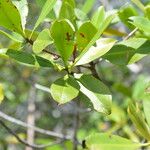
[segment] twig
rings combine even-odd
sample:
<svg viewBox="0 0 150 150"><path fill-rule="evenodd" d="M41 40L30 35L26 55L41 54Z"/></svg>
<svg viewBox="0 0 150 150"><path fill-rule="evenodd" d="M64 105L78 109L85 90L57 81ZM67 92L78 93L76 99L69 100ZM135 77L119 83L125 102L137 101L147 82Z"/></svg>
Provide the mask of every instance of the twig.
<svg viewBox="0 0 150 150"><path fill-rule="evenodd" d="M90 65L90 69L92 73L92 75L96 78L100 80L100 78L96 70L94 62L91 62Z"/></svg>
<svg viewBox="0 0 150 150"><path fill-rule="evenodd" d="M129 39L132 35L133 36L138 29L139 28L136 28L128 34L124 39L125 40Z"/></svg>
<svg viewBox="0 0 150 150"><path fill-rule="evenodd" d="M8 121L23 127L26 128L30 128L34 130L39 133L51 136L57 138L68 140L72 140L72 137L70 135L66 135L64 136L63 134L54 132L55 131L51 131L39 128L40 127L33 126L22 121L9 116L4 113L0 111L0 118L2 118Z"/></svg>
<svg viewBox="0 0 150 150"><path fill-rule="evenodd" d="M11 134L21 143L32 148L41 149L47 147L53 146L54 145L59 144L63 142L63 140L56 141L56 142L43 145L39 145L33 144L28 143L27 141L22 139L13 131L1 120L0 119L0 124Z"/></svg>
<svg viewBox="0 0 150 150"><path fill-rule="evenodd" d="M54 53L49 51L50 50L44 49L43 48L43 52L47 53L53 56L55 60L59 59L60 57L60 55ZM26 40L29 44L33 45L34 42L30 39L26 39Z"/></svg>
<svg viewBox="0 0 150 150"><path fill-rule="evenodd" d="M74 125L73 129L74 131L73 138L73 150L77 150L78 143L77 134L80 122L80 115L78 109L79 106L80 108L80 101L79 101L75 103L76 105L76 112L74 118L74 122L73 127Z"/></svg>

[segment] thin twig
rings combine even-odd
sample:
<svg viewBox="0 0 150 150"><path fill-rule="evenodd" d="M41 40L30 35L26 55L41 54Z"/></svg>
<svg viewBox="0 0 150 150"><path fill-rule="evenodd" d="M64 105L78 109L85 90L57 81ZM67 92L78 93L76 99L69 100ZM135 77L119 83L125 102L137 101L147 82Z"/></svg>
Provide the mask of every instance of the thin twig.
<svg viewBox="0 0 150 150"><path fill-rule="evenodd" d="M100 80L100 78L96 70L94 62L91 62L90 65L90 69L92 73L92 75L96 78Z"/></svg>
<svg viewBox="0 0 150 150"><path fill-rule="evenodd" d="M136 28L128 34L124 39L125 40L129 39L132 35L133 36L138 29L139 28Z"/></svg>
<svg viewBox="0 0 150 150"><path fill-rule="evenodd" d="M49 51L50 50L44 49L43 48L43 52L47 53L53 56L55 60L59 59L60 57L60 55L54 53ZM34 42L30 39L26 39L26 40L29 44L33 45Z"/></svg>
<svg viewBox="0 0 150 150"><path fill-rule="evenodd" d="M66 135L64 136L63 134L54 132L55 131L51 131L39 128L40 127L33 126L22 121L9 116L4 113L0 111L0 118L2 118L8 121L23 127L26 128L30 128L34 130L39 133L51 136L57 138L68 140L72 140L72 137L70 135Z"/></svg>
<svg viewBox="0 0 150 150"><path fill-rule="evenodd" d="M56 142L43 145L39 145L33 144L28 143L27 141L22 139L13 131L1 120L0 119L0 124L11 134L21 143L29 147L33 148L40 149L48 147L59 144L63 142L63 140L56 141Z"/></svg>
<svg viewBox="0 0 150 150"><path fill-rule="evenodd" d="M78 100L79 101L75 103L76 105L76 110L74 118L73 131L74 131L73 138L73 150L77 150L78 148L77 149L78 143L77 135L80 122L80 115L78 109L79 106L80 108L80 101Z"/></svg>

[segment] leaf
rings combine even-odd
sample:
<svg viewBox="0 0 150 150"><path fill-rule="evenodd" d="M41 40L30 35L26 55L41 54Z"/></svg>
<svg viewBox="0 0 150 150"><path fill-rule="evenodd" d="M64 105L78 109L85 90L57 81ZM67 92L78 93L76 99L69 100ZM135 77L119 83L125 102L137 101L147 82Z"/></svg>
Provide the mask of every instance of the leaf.
<svg viewBox="0 0 150 150"><path fill-rule="evenodd" d="M144 99L143 102L144 113L148 124L150 128L150 97L148 97Z"/></svg>
<svg viewBox="0 0 150 150"><path fill-rule="evenodd" d="M115 46L113 46L111 50L102 57L110 61L111 63L119 65L126 65L130 62L131 63L130 61L132 58L136 53L140 53L145 51L148 50L148 46L145 45L145 43L147 40L143 38L130 38L132 39L128 39L128 40L117 43Z"/></svg>
<svg viewBox="0 0 150 150"><path fill-rule="evenodd" d="M140 0L131 0L134 4L138 6L143 12L145 12L145 8L143 4L142 4Z"/></svg>
<svg viewBox="0 0 150 150"><path fill-rule="evenodd" d="M92 23L88 21L88 22L83 23L79 29L76 34L77 45L79 49L79 50L83 50L88 44L94 36L96 34L97 30Z"/></svg>
<svg viewBox="0 0 150 150"><path fill-rule="evenodd" d="M63 1L60 11L59 15L59 19L67 19L71 21L73 23L75 19L75 16L74 7L70 2L72 1L68 2L68 0L63 0Z"/></svg>
<svg viewBox="0 0 150 150"><path fill-rule="evenodd" d="M27 0L22 0L18 1L13 1L13 2L16 6L20 13L22 25L23 29L25 29L26 21L28 14L28 4Z"/></svg>
<svg viewBox="0 0 150 150"><path fill-rule="evenodd" d="M96 10L92 17L91 21L94 26L99 29L105 18L105 11L103 6L100 6L97 11Z"/></svg>
<svg viewBox="0 0 150 150"><path fill-rule="evenodd" d="M76 0L62 0L68 3L74 8L75 8L75 4L76 6L75 1Z"/></svg>
<svg viewBox="0 0 150 150"><path fill-rule="evenodd" d="M86 145L88 150L128 150L126 149L131 150L137 150L141 145L138 143L133 142L125 138L119 137L121 136L106 134L108 133L96 133L94 134L93 134L87 137L85 141L86 141Z"/></svg>
<svg viewBox="0 0 150 150"><path fill-rule="evenodd" d="M132 29L136 28L132 25L132 24L128 22L129 20L128 21L129 17L136 16L138 15L138 13L136 9L130 4L127 4L122 7L121 8L118 13L118 15L121 21L128 27Z"/></svg>
<svg viewBox="0 0 150 150"><path fill-rule="evenodd" d="M108 88L109 87L105 87L107 86L105 85L100 81L91 75L80 75L82 76L77 75L75 76L79 82L80 87L80 91L86 96L89 98L92 103L95 110L97 111L105 114L108 115L111 113L111 109L112 97Z"/></svg>
<svg viewBox="0 0 150 150"><path fill-rule="evenodd" d="M149 19L150 21L150 4L149 4L145 7L145 11L146 15Z"/></svg>
<svg viewBox="0 0 150 150"><path fill-rule="evenodd" d="M86 47L84 49L81 53L76 59L73 65L74 66L82 57L89 49L97 40L103 32L108 26L115 16L116 15L116 11L111 11L108 13L107 14L103 23L100 27L97 32Z"/></svg>
<svg viewBox="0 0 150 150"><path fill-rule="evenodd" d="M4 98L4 93L2 84L0 84L0 105L3 100Z"/></svg>
<svg viewBox="0 0 150 150"><path fill-rule="evenodd" d="M142 16L137 16L135 17L130 17L129 19L131 20L133 25L135 25L135 27L136 27L143 31L147 33L150 33L150 20L148 18L140 17Z"/></svg>
<svg viewBox="0 0 150 150"><path fill-rule="evenodd" d="M85 13L81 10L77 8L74 9L76 18L82 21L84 21L89 20L87 15L85 14L87 13Z"/></svg>
<svg viewBox="0 0 150 150"><path fill-rule="evenodd" d="M150 79L147 78L149 77L143 76L139 76L136 80L135 84L133 85L132 94L132 98L134 98L134 100L138 101L139 100L143 100L143 99L145 96L145 91L150 81Z"/></svg>
<svg viewBox="0 0 150 150"><path fill-rule="evenodd" d="M86 13L86 14L89 13L89 12L92 8L94 5L96 0L86 0L86 1L82 8L82 11Z"/></svg>
<svg viewBox="0 0 150 150"><path fill-rule="evenodd" d="M50 30L49 29L45 29L41 32L40 32L36 40L33 45L33 50L35 53L39 53L42 52L43 49L49 45L53 43L53 41L50 35Z"/></svg>
<svg viewBox="0 0 150 150"><path fill-rule="evenodd" d="M39 34L40 33L36 31L32 32L34 31L27 29L26 28L25 33L26 38L31 39L29 40L35 41L37 38ZM32 37L30 37L31 35L32 33Z"/></svg>
<svg viewBox="0 0 150 150"><path fill-rule="evenodd" d="M45 18L52 9L55 4L57 0L47 0L44 5L41 12L39 17L36 23L35 24L35 25L32 32L33 34L34 31Z"/></svg>
<svg viewBox="0 0 150 150"><path fill-rule="evenodd" d="M51 67L49 68L53 67L54 67L54 66L53 62L45 58L39 56L35 56L37 63L38 61L39 66L44 67Z"/></svg>
<svg viewBox="0 0 150 150"><path fill-rule="evenodd" d="M21 22L21 18L19 12L17 8L12 2L11 0L0 0L0 21L1 19L0 24L0 26L2 26L10 30L21 34L22 36L23 34L24 36L22 27Z"/></svg>
<svg viewBox="0 0 150 150"><path fill-rule="evenodd" d="M137 48L135 53L132 57L128 63L129 64L135 63L136 62L140 60L147 55L150 54L150 48L149 50L150 45L150 41L149 41L145 39L145 43L143 38L142 40L141 38L141 41L139 41L139 44L143 42L142 41L144 42L141 46ZM134 45L133 43L132 45Z"/></svg>
<svg viewBox="0 0 150 150"><path fill-rule="evenodd" d="M9 49L6 53L9 57L14 59L20 62L27 64L35 65L35 61L34 57L30 54L22 51L20 51Z"/></svg>
<svg viewBox="0 0 150 150"><path fill-rule="evenodd" d="M70 22L68 21L70 20L59 20L57 21L56 21L52 24L50 32L51 32L51 35L54 40L54 44L55 43L58 50L65 64L66 64L67 61L71 55L74 49L74 28Z"/></svg>
<svg viewBox="0 0 150 150"><path fill-rule="evenodd" d="M113 46L115 44L116 40L108 38L102 38L96 41L96 46L92 46L81 58L76 64L76 66L78 65L82 65L90 62L98 58L99 58L109 51Z"/></svg>
<svg viewBox="0 0 150 150"><path fill-rule="evenodd" d="M149 141L150 139L150 130L146 122L145 123L145 119L142 114L138 107L135 107L133 103L131 101L128 106L128 113L130 118L136 127L139 132L143 137Z"/></svg>
<svg viewBox="0 0 150 150"><path fill-rule="evenodd" d="M16 38L12 35L7 33L4 31L0 30L0 34L2 34L9 38L10 39L16 42L20 43L24 42L22 41L21 40Z"/></svg>
<svg viewBox="0 0 150 150"><path fill-rule="evenodd" d="M64 78L61 78L57 80L52 84L50 89L51 93L52 96L54 100L58 102L59 104L63 104L68 102L72 100L73 99L78 96L79 90L80 88L78 83L74 78L65 76Z"/></svg>

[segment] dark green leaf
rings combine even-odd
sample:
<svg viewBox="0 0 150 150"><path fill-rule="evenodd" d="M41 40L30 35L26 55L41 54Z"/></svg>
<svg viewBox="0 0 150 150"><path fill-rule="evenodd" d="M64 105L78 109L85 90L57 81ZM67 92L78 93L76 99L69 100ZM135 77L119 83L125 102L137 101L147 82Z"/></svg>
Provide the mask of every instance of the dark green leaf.
<svg viewBox="0 0 150 150"><path fill-rule="evenodd" d="M35 61L34 57L30 54L22 51L20 51L9 49L6 53L9 57L14 59L20 62L27 64L35 65Z"/></svg>
<svg viewBox="0 0 150 150"><path fill-rule="evenodd" d="M39 56L35 56L37 61L39 65L39 66L44 67L54 67L54 64L49 60Z"/></svg>
<svg viewBox="0 0 150 150"><path fill-rule="evenodd" d="M79 76L77 74L76 77L79 82L80 86L80 90L83 94L89 98L92 103L95 110L97 111L105 114L108 115L111 113L111 104L112 98L109 90L106 85L105 86L102 82L95 78L91 75L83 75Z"/></svg>

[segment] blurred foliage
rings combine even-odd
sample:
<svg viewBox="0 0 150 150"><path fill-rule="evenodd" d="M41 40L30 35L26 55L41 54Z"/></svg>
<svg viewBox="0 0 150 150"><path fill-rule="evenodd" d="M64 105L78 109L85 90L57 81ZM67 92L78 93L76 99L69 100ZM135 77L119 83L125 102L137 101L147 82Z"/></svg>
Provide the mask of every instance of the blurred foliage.
<svg viewBox="0 0 150 150"><path fill-rule="evenodd" d="M42 90L36 86L35 114L36 126L49 130L53 130L59 133L74 135L74 123L76 111L80 112L80 119L79 128L77 133L77 137L82 144L77 148L80 150L84 147L91 150L100 150L99 148L107 150L118 149L112 145L116 142L123 144L123 148L128 149L124 146L131 146L131 150L145 145L136 143L143 143L150 140L150 134L149 130L150 126L150 102L149 95L150 91L149 64L150 35L149 0L142 1L142 6L134 0L126 4L120 0L110 1L86 0L76 0L75 14L69 13L74 9L75 5L72 0L70 1L71 5L62 7L59 0L50 14L49 12L43 22L35 25L36 32L31 32L45 3L44 0L28 1L29 13L26 26L26 35L32 35L32 40L38 38L40 44L41 40L47 40L48 35L42 36L43 29L51 26L51 22L58 18L65 18L70 19L72 24L75 24L75 18L77 18L76 28L89 19L95 11L99 13L103 14L102 10L99 6L104 5L106 10L115 8L119 10L118 15L103 33L103 37L112 37L119 41L114 47L99 60L96 64L96 70L100 78L110 90L112 95L112 112L108 117L94 110L92 104L86 96L79 92L80 102L80 107L76 106L77 99L62 105L57 104L49 93ZM7 114L23 121L27 119L28 114L27 110L30 90L32 85L41 85L49 88L52 83L65 75L65 70L60 74L57 70L62 70L62 61L56 60L55 62L59 64L55 66L54 63L46 60L52 60L52 56L46 54L38 55L37 63L31 63L35 61L35 56L29 55L29 57L22 52L27 52L31 53L32 47L30 44L26 44L22 37L16 33L8 30L14 30L11 25L6 29L0 26L0 32L3 31L13 37L9 37L3 33L0 36L0 110ZM3 128L0 126L0 150L21 150L26 148L20 143ZM86 33L91 33L86 41L77 36L80 47L80 53L87 45L87 40L91 40L100 24L97 22L93 25L88 22L83 24L88 26L88 28L80 26L80 30ZM51 147L45 148L45 150L69 150L73 149L73 141L65 141L59 145L55 145ZM35 143L42 144L46 144L54 141L54 138L36 133L35 136ZM26 139L26 130L14 124L7 122L8 126L18 134L22 139ZM42 49L46 47L54 52L55 48L52 41L47 41L38 47L38 44L34 46L39 48L38 52L33 51L38 54ZM129 39L122 41L125 36L135 28L139 30L135 33L134 38L140 39ZM20 55L14 55L14 53L5 49L23 49L26 51L20 51ZM91 73L86 67L80 70L86 74ZM16 21L16 27L21 35L24 34L20 31L20 27ZM25 62L21 59L21 63L18 62L22 56L25 60ZM58 14L59 9L64 13ZM109 135L114 134L117 136L112 135L112 141ZM147 144L145 150L150 148ZM99 16L95 12L95 18ZM85 83L91 84L91 80ZM56 70L50 68L52 65ZM25 3L21 8L26 7ZM42 65L47 67L41 68ZM7 56L15 58L11 59ZM118 136L122 136L121 140ZM119 53L120 49L123 52ZM7 55L4 54L7 50ZM64 61L70 56L67 56ZM61 25L59 31L61 31ZM58 42L58 48L60 43ZM24 65L26 61L28 63Z"/></svg>

